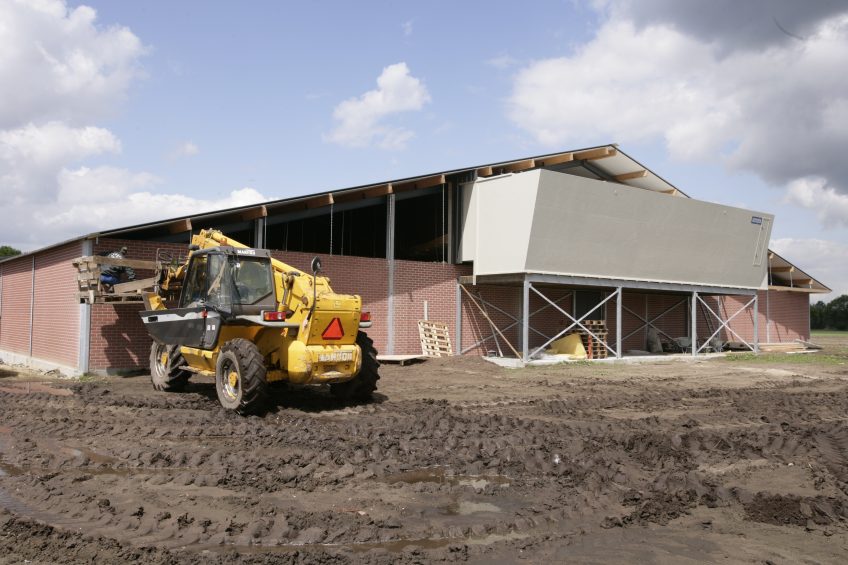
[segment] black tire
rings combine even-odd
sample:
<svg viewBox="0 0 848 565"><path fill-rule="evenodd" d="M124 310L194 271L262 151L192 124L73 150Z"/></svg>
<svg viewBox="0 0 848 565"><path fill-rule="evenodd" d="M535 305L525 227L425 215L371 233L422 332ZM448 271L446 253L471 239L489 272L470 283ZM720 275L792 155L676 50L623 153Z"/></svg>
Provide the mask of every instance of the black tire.
<svg viewBox="0 0 848 565"><path fill-rule="evenodd" d="M151 346L150 361L150 370L152 383L156 390L167 392L183 391L191 375L189 371L179 368L187 364L178 346L160 344L154 341Z"/></svg>
<svg viewBox="0 0 848 565"><path fill-rule="evenodd" d="M263 356L256 345L251 341L241 338L236 338L223 345L217 359L216 368L216 390L220 402L225 409L233 410L242 415L260 413L265 406L268 395L268 384L266 378L266 368Z"/></svg>
<svg viewBox="0 0 848 565"><path fill-rule="evenodd" d="M373 340L360 330L357 336L356 343L360 346L362 355L362 366L359 373L350 381L330 385L331 393L337 398L346 402L365 402L371 400L374 392L377 388L377 382L380 377L378 371L380 365L377 359L377 352L373 344Z"/></svg>

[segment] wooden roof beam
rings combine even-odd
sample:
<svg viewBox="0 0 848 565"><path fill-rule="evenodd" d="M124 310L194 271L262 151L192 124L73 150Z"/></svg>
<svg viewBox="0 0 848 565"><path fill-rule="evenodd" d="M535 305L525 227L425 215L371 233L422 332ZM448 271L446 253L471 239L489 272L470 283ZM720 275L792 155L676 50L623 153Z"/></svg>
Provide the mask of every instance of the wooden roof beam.
<svg viewBox="0 0 848 565"><path fill-rule="evenodd" d="M488 167L484 167L477 169L477 176L480 177L488 177L493 175L493 170L491 166L486 166Z"/></svg>
<svg viewBox="0 0 848 565"><path fill-rule="evenodd" d="M255 208L243 211L241 215L242 220L255 220L255 219L267 217L267 208L264 204Z"/></svg>
<svg viewBox="0 0 848 565"><path fill-rule="evenodd" d="M307 200L305 204L307 209L317 208L325 206L329 206L335 202L332 194L326 194Z"/></svg>
<svg viewBox="0 0 848 565"><path fill-rule="evenodd" d="M169 233L174 234L188 232L192 232L192 224L190 219L183 219L172 223L168 225L168 229Z"/></svg>
<svg viewBox="0 0 848 565"><path fill-rule="evenodd" d="M393 185L394 192L399 192L422 189L445 184L445 175L435 175L430 177L426 177L399 184Z"/></svg>
<svg viewBox="0 0 848 565"><path fill-rule="evenodd" d="M556 155L537 160L537 164L540 166L550 167L559 164L570 162L574 160L574 153L564 153L562 154Z"/></svg>
<svg viewBox="0 0 848 565"><path fill-rule="evenodd" d="M810 278L802 278L800 279L792 279L792 284L808 285L812 285L814 279Z"/></svg>
<svg viewBox="0 0 848 565"><path fill-rule="evenodd" d="M623 182L629 180L637 179L647 177L648 171L644 169L640 170L616 175L613 178L614 181L619 182Z"/></svg>
<svg viewBox="0 0 848 565"><path fill-rule="evenodd" d="M385 184L365 189L362 194L363 194L362 198L370 198L384 196L388 195L393 193L394 191L392 183Z"/></svg>
<svg viewBox="0 0 848 565"><path fill-rule="evenodd" d="M615 156L617 153L617 149L613 147L607 146L606 147L602 147L574 153L574 160L595 160Z"/></svg>
<svg viewBox="0 0 848 565"><path fill-rule="evenodd" d="M519 161L511 163L506 164L501 167L498 167L502 173L515 172L519 172L535 168L536 164L535 159L526 159L528 160Z"/></svg>
<svg viewBox="0 0 848 565"><path fill-rule="evenodd" d="M771 269L770 269L772 273L791 273L795 271L795 267L793 266L778 266L776 267L771 267Z"/></svg>

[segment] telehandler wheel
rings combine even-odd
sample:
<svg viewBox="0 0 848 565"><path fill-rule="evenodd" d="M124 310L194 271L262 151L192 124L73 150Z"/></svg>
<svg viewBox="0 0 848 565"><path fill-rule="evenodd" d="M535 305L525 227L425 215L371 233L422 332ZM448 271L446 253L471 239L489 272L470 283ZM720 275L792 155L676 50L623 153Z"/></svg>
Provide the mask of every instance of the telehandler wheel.
<svg viewBox="0 0 848 565"><path fill-rule="evenodd" d="M261 411L267 399L268 393L268 385L266 379L266 369L263 356L256 345L251 341L241 338L236 338L223 345L218 356L216 371L216 390L220 403L227 409L234 410L240 414L253 414Z"/></svg>
<svg viewBox="0 0 848 565"><path fill-rule="evenodd" d="M179 368L187 363L180 351L179 346L161 344L152 342L150 358L150 368L151 378L154 388L159 391L172 392L180 391L184 389L191 375L188 371Z"/></svg>
<svg viewBox="0 0 848 565"><path fill-rule="evenodd" d="M360 330L357 336L356 343L360 346L362 353L362 366L360 372L350 381L330 385L331 393L337 398L344 401L367 401L372 399L372 394L377 388L379 362L377 360L377 352L373 345L373 340Z"/></svg>

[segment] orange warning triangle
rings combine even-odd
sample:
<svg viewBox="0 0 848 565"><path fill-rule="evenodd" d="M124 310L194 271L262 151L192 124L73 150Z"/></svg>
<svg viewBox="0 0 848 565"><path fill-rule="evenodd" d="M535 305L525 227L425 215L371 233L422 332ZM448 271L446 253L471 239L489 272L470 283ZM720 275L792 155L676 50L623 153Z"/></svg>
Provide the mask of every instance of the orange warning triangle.
<svg viewBox="0 0 848 565"><path fill-rule="evenodd" d="M344 331L341 323L339 318L334 318L327 327L322 334L322 338L329 340L336 340L341 339L344 335Z"/></svg>

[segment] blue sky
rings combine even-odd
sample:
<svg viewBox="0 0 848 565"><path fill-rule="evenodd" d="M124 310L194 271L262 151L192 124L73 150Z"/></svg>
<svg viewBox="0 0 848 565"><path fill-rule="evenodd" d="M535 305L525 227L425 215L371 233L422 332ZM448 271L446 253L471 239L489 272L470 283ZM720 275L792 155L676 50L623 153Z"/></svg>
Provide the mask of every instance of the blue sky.
<svg viewBox="0 0 848 565"><path fill-rule="evenodd" d="M838 291L848 292L848 167L836 149L848 139L848 79L841 77L848 50L848 6L813 0L800 9L794 1L752 0L740 8L731 0L685 4L670 0L621 0L517 2L305 2L81 2L0 0L0 18L13 23L0 32L0 101L0 185L10 197L0 242L30 249L105 227L116 227L198 209L289 196L542 153L613 142L693 197L776 213L773 247Z"/></svg>

